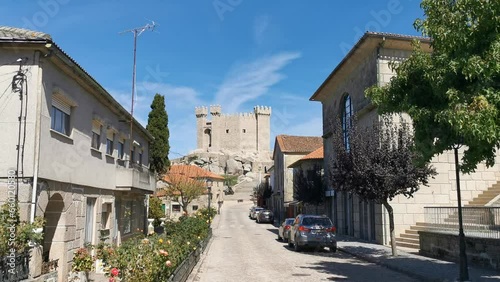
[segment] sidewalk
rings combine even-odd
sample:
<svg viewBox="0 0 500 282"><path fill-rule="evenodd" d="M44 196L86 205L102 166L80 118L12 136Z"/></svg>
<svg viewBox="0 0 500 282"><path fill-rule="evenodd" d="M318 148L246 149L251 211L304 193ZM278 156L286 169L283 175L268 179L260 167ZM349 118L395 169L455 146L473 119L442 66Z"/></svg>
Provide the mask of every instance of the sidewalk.
<svg viewBox="0 0 500 282"><path fill-rule="evenodd" d="M337 236L339 250L367 261L381 265L393 270L403 273L422 281L458 281L459 271L459 267L458 263L448 262L404 252L398 247L398 257L391 256L391 247L364 242L351 237ZM469 266L469 280L474 282L479 281L500 281L500 272L492 270L478 268Z"/></svg>

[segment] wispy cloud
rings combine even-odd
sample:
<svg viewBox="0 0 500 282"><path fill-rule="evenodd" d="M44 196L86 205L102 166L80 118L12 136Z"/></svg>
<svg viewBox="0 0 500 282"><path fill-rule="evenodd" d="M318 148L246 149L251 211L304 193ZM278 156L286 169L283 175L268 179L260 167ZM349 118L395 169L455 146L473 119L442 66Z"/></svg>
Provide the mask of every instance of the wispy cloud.
<svg viewBox="0 0 500 282"><path fill-rule="evenodd" d="M167 107L180 108L193 108L198 105L202 104L201 100L198 98L199 94L195 89L187 86L177 86L165 83L148 82L139 83L138 92L150 93L147 95L153 95L157 93L165 96L165 100Z"/></svg>
<svg viewBox="0 0 500 282"><path fill-rule="evenodd" d="M263 42L265 33L267 30L269 26L270 22L270 17L266 15L261 15L255 19L253 29L254 41L255 39L256 43L260 45Z"/></svg>
<svg viewBox="0 0 500 282"><path fill-rule="evenodd" d="M296 52L283 52L275 55L259 59L253 62L242 64L234 68L227 76L219 88L215 96L215 102L224 106L226 112L237 112L242 104L257 99L268 92L269 88L281 81L286 77L281 71L288 64L292 61L300 57L300 53Z"/></svg>

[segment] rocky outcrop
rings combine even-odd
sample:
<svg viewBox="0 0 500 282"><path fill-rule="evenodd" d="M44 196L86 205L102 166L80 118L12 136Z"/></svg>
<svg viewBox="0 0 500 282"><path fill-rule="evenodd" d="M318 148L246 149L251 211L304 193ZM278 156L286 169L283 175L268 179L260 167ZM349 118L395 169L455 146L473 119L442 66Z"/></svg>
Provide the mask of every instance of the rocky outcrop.
<svg viewBox="0 0 500 282"><path fill-rule="evenodd" d="M188 164L195 165L212 172L216 174L221 174L238 175L241 181L244 179L249 180L259 178L259 173L262 177L267 170L271 167L273 163L269 154L242 152L232 152L227 150L215 151L207 151L197 150L192 152L188 155L181 158L172 160L172 164Z"/></svg>

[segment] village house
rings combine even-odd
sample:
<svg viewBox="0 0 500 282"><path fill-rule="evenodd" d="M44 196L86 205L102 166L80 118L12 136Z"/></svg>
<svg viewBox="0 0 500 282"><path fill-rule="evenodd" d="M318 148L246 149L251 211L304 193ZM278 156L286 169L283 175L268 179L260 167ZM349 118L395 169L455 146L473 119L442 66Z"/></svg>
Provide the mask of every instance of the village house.
<svg viewBox="0 0 500 282"><path fill-rule="evenodd" d="M98 244L101 235L106 236L108 242L118 244L133 234L136 230L145 228L147 196L155 191L155 175L149 172L149 144L153 139L149 132L93 78L72 58L59 47L48 34L18 28L0 27L0 87L3 93L0 97L0 129L2 136L0 143L3 153L0 159L0 205L8 201L7 186L8 173L12 171L18 175L16 197L19 204L22 220L32 221L39 216L45 218L44 241L41 247L44 261L58 261L58 281L66 281L75 250L87 244ZM30 264L41 266L37 256L31 258ZM39 276L41 271L39 266L31 276Z"/></svg>
<svg viewBox="0 0 500 282"><path fill-rule="evenodd" d="M419 40L422 50L431 52L430 38L382 33L366 32L312 96L309 100L321 102L323 115L324 163L325 175L332 169L329 160L336 155L333 149L331 125L334 118L338 117L341 121L345 133L349 126L351 117L356 117L359 126L369 126L378 119L377 110L365 95L365 89L374 85L381 86L389 82L395 74L389 66L389 62L403 60L409 57L412 51L412 40ZM394 210L396 238L398 246L419 249L419 236L417 232L425 224L425 208L442 206L457 207L457 198L454 155L451 150L433 158L431 162L438 174L434 179L430 179L429 186L422 186L411 199L401 195L396 197L390 202ZM356 196L346 193L335 193L335 183L329 183L327 194L331 203L328 213L336 225L339 234L352 236L386 245L390 244L389 224L387 212L381 204L362 201ZM473 174L460 175L462 205L487 207L492 205L499 194L495 188L500 179L500 168L498 152L495 165L488 169L481 163Z"/></svg>

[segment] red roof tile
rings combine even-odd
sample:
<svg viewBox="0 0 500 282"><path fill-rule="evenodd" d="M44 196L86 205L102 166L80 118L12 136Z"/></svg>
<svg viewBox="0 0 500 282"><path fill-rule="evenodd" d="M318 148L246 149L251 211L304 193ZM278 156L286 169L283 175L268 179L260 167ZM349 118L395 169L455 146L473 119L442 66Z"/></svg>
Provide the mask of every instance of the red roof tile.
<svg viewBox="0 0 500 282"><path fill-rule="evenodd" d="M276 136L277 143L280 148L281 152L286 153L309 153L323 146L323 141L322 137L308 136L299 136L281 135Z"/></svg>
<svg viewBox="0 0 500 282"><path fill-rule="evenodd" d="M324 157L324 148L322 145L321 147L303 157L290 165L287 167L294 167L301 163L301 162L309 160L322 160Z"/></svg>

